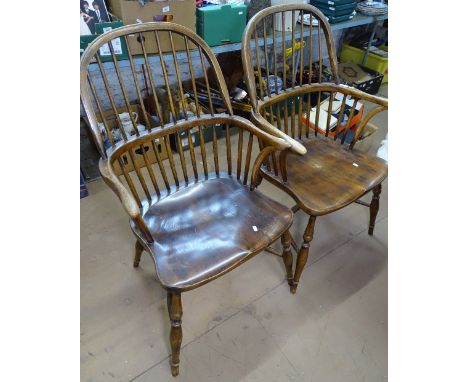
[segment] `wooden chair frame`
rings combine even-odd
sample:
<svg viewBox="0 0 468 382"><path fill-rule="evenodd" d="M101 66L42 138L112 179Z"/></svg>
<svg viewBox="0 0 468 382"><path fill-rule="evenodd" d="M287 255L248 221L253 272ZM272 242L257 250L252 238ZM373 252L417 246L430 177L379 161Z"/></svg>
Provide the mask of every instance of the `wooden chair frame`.
<svg viewBox="0 0 468 382"><path fill-rule="evenodd" d="M296 187L288 182L288 156L305 156L303 171L307 173L307 163L311 164L315 159L314 147L311 142L318 139L319 116L321 107L317 109L313 132L302 122L303 97L307 97L307 122L310 118L311 96L317 96L317 105L321 105L321 95L328 95L329 102L326 126L323 137L337 144L328 150L344 160L351 160L357 153L353 149L361 137L370 120L388 107L388 100L377 96L371 95L349 86L340 84L337 61L331 29L326 17L316 8L307 4L289 4L268 7L259 12L249 21L242 38L242 57L245 80L252 106L251 119L256 126L269 133L287 140L292 146L278 155L272 154L264 163L261 170L265 178L288 193L296 202L292 212L301 210L310 215L303 237L303 242L300 248L292 244L298 253L293 281L291 285L291 292L295 293L302 272L307 261L310 245L313 235L316 217L332 212L354 202L370 207L370 218L368 232L372 236L379 207L379 196L381 192L381 183L387 176L386 165L367 157L360 156L359 159L369 162L368 171L375 171L377 167L380 174L371 179L372 188L364 187L351 199L343 201L329 208L320 210L311 206L311 200L300 196ZM346 100L351 99L353 105L341 139L337 140L339 133L334 134L333 141L330 126L332 102L337 94L343 95L337 127L343 122ZM377 106L362 118L350 143L344 144L350 131L350 121L355 114L358 101L367 101ZM322 82L322 35L325 39L333 82ZM275 105L281 102L285 102L299 96L298 119L296 124L295 106L288 116L288 107L283 107L283 117ZM317 27L296 24L296 14L302 17L308 13L318 21ZM317 82L312 81L312 72L313 48L317 48L319 65ZM289 49L292 53L290 64L292 68L288 74L286 59L286 45L289 40L294 41ZM267 17L273 18L273 36L267 36L266 22ZM292 18L292 32L285 32L285 18L289 12ZM372 202L368 204L358 199L372 190L373 194ZM281 15L282 32L275 31L275 15ZM268 78L272 76L275 82L272 90L263 78L264 74ZM278 62L278 44L282 49L282 61ZM309 71L308 77L303 74L307 60ZM317 43L313 45L313 35L316 31L318 36ZM282 80L283 88L279 90L278 79ZM308 59L304 57L308 47ZM259 38L259 31L263 33Z"/></svg>
<svg viewBox="0 0 468 382"><path fill-rule="evenodd" d="M121 27L100 36L90 44L82 56L80 69L81 99L91 132L101 156L99 168L105 182L119 198L130 219L130 225L137 240L135 245L134 266L138 267L143 250L151 254L159 281L167 291L167 302L171 325L170 341L172 353L171 358L171 369L173 377L179 374L179 357L182 338L181 318L182 314L181 293L198 287L228 272L262 251L280 237L283 243L283 258L289 279L292 279L292 255L290 249L290 235L288 230L293 218L292 213L285 207L254 190L261 180L260 164L274 151L280 152L290 147L289 142L265 132L246 119L234 115L225 83L218 62L207 44L191 30L177 24L152 22ZM248 201L255 196L255 202L263 203L262 216L272 231L262 233L262 240L254 246L244 249L243 255L224 266L219 266L217 271L178 283L173 280L179 276L175 265L174 275L170 277L161 273L159 259L163 255L154 249L164 234L157 232L153 221L160 217L154 214L145 219L151 209L195 184L224 180L240 184L236 191ZM182 96L182 79L174 44L175 37L183 38L191 76L191 83L197 105L196 115L189 116L184 105L182 113L177 113L170 81L166 54L158 53L163 75L163 86L167 89L170 110L174 119L170 121L164 121L155 86L155 82L146 45L149 37L154 38L159 50L161 32L168 33L176 79L175 84ZM139 107L146 112L146 108L129 44L130 38L136 38L141 45L142 55L152 89L154 107L158 114L159 126L153 127L147 119L144 132L140 130L132 113L129 92L113 49L112 40L122 38L129 50L129 61ZM128 134L123 127L119 115L115 93L98 52L100 48L107 45L112 55L111 67L133 126L133 134ZM197 89L191 57L193 52L199 52L209 103L209 114L198 113ZM218 140L213 126L212 145L205 144L201 127L223 124L226 128L226 144L227 170L223 171L219 158ZM122 137L121 141L117 142L104 116L102 96L98 96L97 85L103 86ZM206 67L208 63L215 75L220 95L224 102L226 113L216 113L212 101L213 86L209 83ZM154 145L156 141L166 146L170 169L166 171L163 161L155 148L156 162L151 163L144 147ZM231 129L238 129L237 162L231 157ZM200 135L201 171L191 136L197 131ZM96 60L101 78L98 85L88 70L92 60ZM181 132L187 132L189 145L189 159L186 160L180 137ZM239 227L234 236L241 238L253 235L251 227ZM141 149L145 160L142 165L137 164L134 149ZM259 154L252 160L254 137L258 139ZM214 163L208 163L206 150L212 149ZM177 150L173 154L170 146L170 137L175 139ZM98 123L99 115L103 121L106 134L102 133ZM123 162L124 155L133 167L130 171ZM163 184L157 182L156 170L163 179ZM106 148L105 137L110 141L110 147ZM243 133L247 133L247 140L243 139ZM205 264L197 264L202 270ZM176 118L183 113L183 118ZM116 172L120 169L122 174Z"/></svg>

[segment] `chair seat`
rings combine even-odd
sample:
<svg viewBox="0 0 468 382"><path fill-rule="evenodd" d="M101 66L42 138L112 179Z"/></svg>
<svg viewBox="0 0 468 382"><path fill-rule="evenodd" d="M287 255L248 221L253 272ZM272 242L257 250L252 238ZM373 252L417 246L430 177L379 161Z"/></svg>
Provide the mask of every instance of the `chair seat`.
<svg viewBox="0 0 468 382"><path fill-rule="evenodd" d="M275 241L292 223L293 215L290 209L276 202L257 191L251 191L229 175L223 175L194 183L171 194L149 207L143 216L155 241L149 245L154 258L159 279L164 287L175 290L186 290L194 288L219 276L245 261Z"/></svg>
<svg viewBox="0 0 468 382"><path fill-rule="evenodd" d="M280 176L275 176L273 172L263 167L262 172L268 180L282 188L291 195L305 212L311 215L320 216L337 210L355 201L382 182L387 177L387 165L384 160L355 151L351 151L327 138L320 138L307 141L304 145L308 152L304 155L289 154L287 158L287 182L282 182Z"/></svg>

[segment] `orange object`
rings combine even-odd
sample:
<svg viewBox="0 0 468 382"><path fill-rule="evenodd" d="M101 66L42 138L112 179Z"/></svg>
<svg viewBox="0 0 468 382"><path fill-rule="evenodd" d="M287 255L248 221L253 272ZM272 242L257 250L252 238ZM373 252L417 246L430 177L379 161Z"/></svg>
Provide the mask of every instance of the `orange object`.
<svg viewBox="0 0 468 382"><path fill-rule="evenodd" d="M357 114L355 114L351 120L350 125L350 129L353 130L357 128L357 124L359 123L362 118L364 110L364 105L362 105L361 108ZM340 134L346 127L348 122L346 121L347 122L341 124L341 126L333 131L329 131L329 136L330 136L334 137L336 133ZM307 113L302 115L302 122L307 125ZM315 124L309 121L309 128L315 131ZM317 132L321 134L325 134L324 130L318 127Z"/></svg>

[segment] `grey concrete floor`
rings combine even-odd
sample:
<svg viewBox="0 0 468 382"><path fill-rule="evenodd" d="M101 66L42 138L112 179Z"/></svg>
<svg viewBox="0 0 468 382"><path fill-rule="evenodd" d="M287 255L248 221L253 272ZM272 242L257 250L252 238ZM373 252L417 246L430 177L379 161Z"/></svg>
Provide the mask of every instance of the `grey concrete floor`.
<svg viewBox="0 0 468 382"><path fill-rule="evenodd" d="M281 259L266 253L262 253L228 274L206 285L182 295L184 311L180 375L175 380L169 372L169 321L166 308L166 295L156 280L152 260L144 252L139 269L132 268L134 238L128 226L128 220L118 200L101 180L88 184L90 196L81 200L81 381L289 381L387 381L387 180L384 184L374 237L367 235L368 209L356 203L325 217L318 218L308 263L303 273L296 295L290 294ZM264 181L259 190L289 206L294 204L291 198ZM379 128L370 152L374 152L387 130L387 114L382 114L373 121ZM308 217L299 211L292 228L292 234L299 243Z"/></svg>

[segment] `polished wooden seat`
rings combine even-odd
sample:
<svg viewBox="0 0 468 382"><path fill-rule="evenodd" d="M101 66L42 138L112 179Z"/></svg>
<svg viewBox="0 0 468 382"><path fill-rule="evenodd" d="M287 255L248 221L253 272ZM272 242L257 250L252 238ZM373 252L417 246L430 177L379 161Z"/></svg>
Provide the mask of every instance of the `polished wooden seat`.
<svg viewBox="0 0 468 382"><path fill-rule="evenodd" d="M334 142L325 138L306 141L304 145L307 150L306 155L289 155L287 163L287 179L285 183L279 174L275 176L274 171L268 171L267 167L263 165L262 172L265 177L282 188L301 205L306 213L316 216L324 215L342 208L358 199L381 183L387 176L387 163L380 158L355 151L350 151L341 146L337 148Z"/></svg>
<svg viewBox="0 0 468 382"><path fill-rule="evenodd" d="M306 263L317 217L336 211L353 202L370 207L368 234L372 235L377 215L382 182L387 175L386 162L354 151L354 147L361 138L370 119L388 108L387 100L340 83L335 47L330 26L326 18L320 10L308 4L285 4L264 8L251 18L243 35L241 53L248 93L252 105L251 120L264 131L287 140L292 147L280 154L273 153L264 162L262 173L265 178L292 196L298 205L292 207L295 212L301 210L310 215L297 256L294 275L290 288L294 294ZM371 203L366 203L358 198L372 190L373 195ZM304 20L307 16L318 23L303 24L296 20ZM328 78L324 78L324 60L329 62ZM367 111L368 104L376 106ZM286 20L292 29L287 31Z"/></svg>
<svg viewBox="0 0 468 382"><path fill-rule="evenodd" d="M198 287L228 272L268 247L280 237L283 244L282 256L288 281L292 280L292 261L290 227L292 220L291 211L256 190L261 179L260 168L263 161L274 151L282 152L291 146L287 141L264 132L247 119L234 115L227 88L216 58L206 43L190 29L168 22L152 22L121 27L99 36L88 46L81 59L81 99L91 132L101 156L99 169L103 179L119 198L130 219L130 225L136 237L134 267L138 267L144 250L150 255L160 282L167 292L167 303L170 320L171 370L173 376L178 376L182 338L182 292ZM127 49L128 60L119 61L114 51L114 39ZM157 50L157 54L149 55L149 48ZM108 57L101 55L107 46Z"/></svg>
<svg viewBox="0 0 468 382"><path fill-rule="evenodd" d="M293 215L290 209L258 192L252 192L228 174L210 174L209 179L202 182L196 182L161 199L155 204L148 206L143 218L155 240L149 246L156 265L157 274L162 285L172 290L185 291L199 286L221 275L242 263L280 237L285 227L292 223Z"/></svg>

